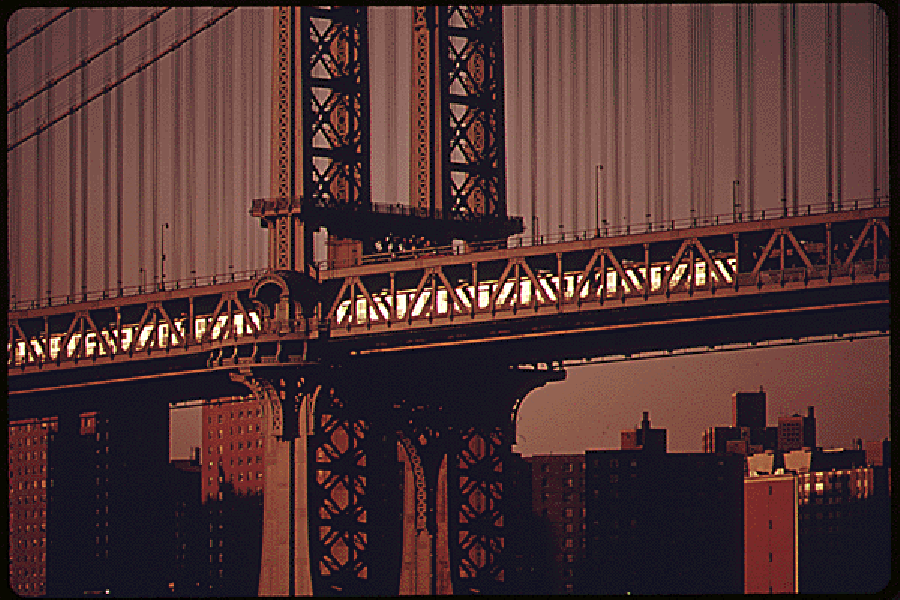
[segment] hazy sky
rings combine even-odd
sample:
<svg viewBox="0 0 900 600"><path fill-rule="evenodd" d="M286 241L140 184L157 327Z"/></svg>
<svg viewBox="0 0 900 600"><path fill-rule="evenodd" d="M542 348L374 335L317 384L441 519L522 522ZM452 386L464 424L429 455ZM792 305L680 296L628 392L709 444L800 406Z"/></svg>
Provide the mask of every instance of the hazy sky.
<svg viewBox="0 0 900 600"><path fill-rule="evenodd" d="M630 174L614 161L613 6L508 6L504 10L507 188L508 212L532 223L532 205L540 233L592 227L596 217L595 167L604 164L601 195L610 221L618 203L621 221L644 222L649 164L652 220L657 220L656 202L671 184L672 196L663 198L663 217L686 218L690 213L690 34L688 6L655 7L646 13L640 4L619 8L621 95L628 65L630 98L619 95L621 153L628 139ZM156 227L171 223L166 235L167 279L264 266L265 250L262 230L246 215L251 198L269 196L272 11L242 7L122 87L123 284L134 285L158 272L161 239L154 240L152 198L156 194ZM730 422L732 391L765 388L769 394L769 420L816 405L820 444L845 446L853 436L876 440L887 435L889 341L885 339L630 362L569 369L568 381L534 391L521 409L518 450L527 454L618 446L618 431L639 423L642 410L649 410L654 427L668 427L671 450L699 450L703 427ZM46 295L48 284L54 296L116 283L116 236L110 237L110 265L104 265L104 170L108 168L110 223L116 224L117 91L88 105L88 159L80 159L81 116L75 116L75 164L70 162L70 119L8 153L10 293L23 300ZM407 202L409 186L411 12L381 7L369 9L373 201ZM842 5L843 199L866 198L887 191L886 137L880 119L889 118L884 95L872 82L872 8L861 5ZM130 30L157 8L75 10L8 54L8 105L37 89L38 83L64 72L72 62L92 55L120 30ZM799 120L799 205L825 202L825 5L797 5ZM756 209L779 209L781 196L780 113L781 54L777 5L756 5L754 79L756 87L754 201ZM712 213L730 213L735 178L734 6L711 7L713 86L706 122L713 125ZM656 105L650 104L650 139L647 134L645 75L666 64L645 59L645 16L657 40L664 12L670 14L671 48L649 56L671 56L671 104L661 100L658 113L671 121L671 152L657 152ZM155 34L161 49L224 9L175 9L162 14ZM8 144L29 132L48 114L46 93L8 116ZM18 10L7 25L8 46L61 8ZM150 55L151 27L147 27L123 44L122 71L126 73ZM90 63L85 82L89 97L116 75L114 51ZM55 86L49 99L51 119L81 97L81 75ZM88 256L81 255L81 217L87 211ZM879 181L874 181L873 124L879 141ZM740 193L746 207L749 193L746 149ZM746 6L741 14L744 61L748 51ZM199 433L190 411L179 411L188 428ZM172 443L189 439L179 424ZM71 279L68 258L74 252L77 273ZM70 240L70 209L75 213L75 238ZM144 185L138 185L142 140ZM744 106L744 149L750 122ZM109 151L104 161L104 132L109 129ZM70 195L70 173L76 173L75 196ZM88 280L82 282L80 265L86 259ZM82 197L82 172L87 174L87 197ZM158 84L155 104L152 95L154 73ZM143 140L137 119L144 112ZM618 177L619 201L613 195Z"/></svg>

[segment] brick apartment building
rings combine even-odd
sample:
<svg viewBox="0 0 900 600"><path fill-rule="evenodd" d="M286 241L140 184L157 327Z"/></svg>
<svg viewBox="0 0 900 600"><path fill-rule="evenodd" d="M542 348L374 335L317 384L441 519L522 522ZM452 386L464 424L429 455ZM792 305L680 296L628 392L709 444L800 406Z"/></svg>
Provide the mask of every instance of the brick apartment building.
<svg viewBox="0 0 900 600"><path fill-rule="evenodd" d="M171 524L164 502L169 485L166 468L166 437L152 434L168 426L165 404L135 411L130 405L94 398L96 410L66 413L35 419L12 419L8 425L9 440L10 526L10 587L21 595L69 596L96 593L123 595L162 595L165 573L171 564L167 531Z"/></svg>
<svg viewBox="0 0 900 600"><path fill-rule="evenodd" d="M578 571L584 563L585 549L584 454L571 454L566 455L537 455L524 458L531 466L532 481L531 490L531 508L539 526L543 526L545 530L535 532L549 538L547 556L551 562L547 593L578 593L576 583ZM545 540L539 537L531 541L536 545L544 544Z"/></svg>
<svg viewBox="0 0 900 600"><path fill-rule="evenodd" d="M44 596L47 592L48 547L47 540L48 509L51 475L49 453L58 425L57 418L47 418L11 421L8 425L9 491L9 586L19 596Z"/></svg>
<svg viewBox="0 0 900 600"><path fill-rule="evenodd" d="M202 446L200 450L201 498L204 520L208 526L206 551L202 557L205 567L201 588L205 588L205 593L228 596L253 596L257 594L262 542L262 521L265 460L262 428L263 408L253 396L224 398L203 406L201 411L202 427Z"/></svg>

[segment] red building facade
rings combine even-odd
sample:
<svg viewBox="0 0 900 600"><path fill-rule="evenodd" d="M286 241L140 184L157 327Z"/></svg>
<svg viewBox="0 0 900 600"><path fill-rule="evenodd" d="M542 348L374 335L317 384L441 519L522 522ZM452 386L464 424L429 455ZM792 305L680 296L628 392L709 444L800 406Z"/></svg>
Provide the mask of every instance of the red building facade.
<svg viewBox="0 0 900 600"><path fill-rule="evenodd" d="M798 481L796 473L748 477L744 479L744 593L797 593L799 589L799 561Z"/></svg>

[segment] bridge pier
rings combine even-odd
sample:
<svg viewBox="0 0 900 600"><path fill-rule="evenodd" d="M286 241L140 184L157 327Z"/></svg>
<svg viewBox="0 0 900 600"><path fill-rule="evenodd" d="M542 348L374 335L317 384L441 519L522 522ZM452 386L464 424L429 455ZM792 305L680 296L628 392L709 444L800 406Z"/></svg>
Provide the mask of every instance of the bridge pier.
<svg viewBox="0 0 900 600"><path fill-rule="evenodd" d="M284 596L320 594L357 595L433 594L503 592L507 567L504 560L505 469L515 434L515 414L522 399L532 389L564 377L564 371L523 371L504 367L470 368L462 378L456 361L452 369L417 362L413 365L354 364L328 368L311 364L289 367L244 368L231 379L248 387L263 403L266 467L259 595Z"/></svg>

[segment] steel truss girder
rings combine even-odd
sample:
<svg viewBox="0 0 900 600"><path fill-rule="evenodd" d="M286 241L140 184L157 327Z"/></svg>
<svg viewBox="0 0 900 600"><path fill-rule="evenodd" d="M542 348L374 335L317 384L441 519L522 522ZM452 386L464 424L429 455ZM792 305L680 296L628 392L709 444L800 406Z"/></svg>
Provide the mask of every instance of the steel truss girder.
<svg viewBox="0 0 900 600"><path fill-rule="evenodd" d="M412 263L390 263L386 279L383 265L365 266L327 273L322 280L328 290L323 307L334 337L480 322L585 310L612 309L624 304L673 302L691 299L803 289L889 278L887 208L865 210L854 218L837 218L837 213L680 231L664 231L619 238L602 238L446 257L425 258ZM843 243L846 248L842 257L836 254Z"/></svg>
<svg viewBox="0 0 900 600"><path fill-rule="evenodd" d="M177 358L212 351L211 364L280 361L298 353L289 346L331 339L352 339L380 333L415 331L469 324L489 324L558 314L702 299L831 288L890 281L889 206L876 208L682 230L660 231L619 238L601 238L449 256L436 256L322 272L301 291L289 292L288 308L276 315L250 296L271 274L252 282L246 281L26 310L8 312L8 374L13 375L120 363L163 356Z"/></svg>

